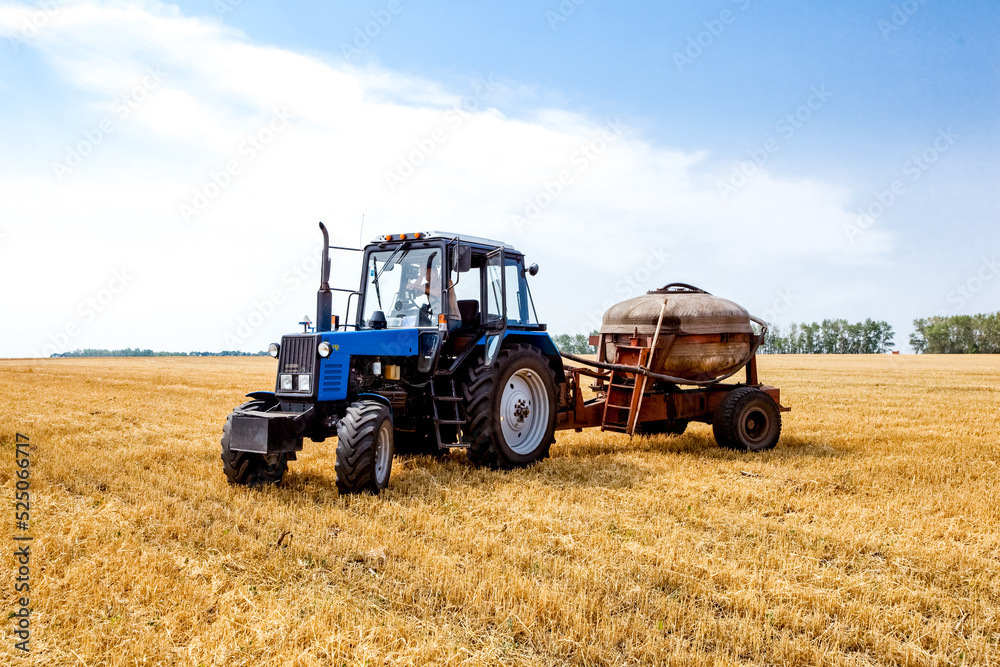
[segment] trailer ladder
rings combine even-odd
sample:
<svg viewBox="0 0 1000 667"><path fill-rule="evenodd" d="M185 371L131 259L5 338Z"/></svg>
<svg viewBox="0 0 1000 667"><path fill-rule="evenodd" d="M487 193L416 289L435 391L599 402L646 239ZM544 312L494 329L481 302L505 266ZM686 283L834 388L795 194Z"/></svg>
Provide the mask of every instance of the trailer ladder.
<svg viewBox="0 0 1000 667"><path fill-rule="evenodd" d="M610 376L601 428L602 431L614 431L632 435L636 421L636 414L645 385L645 377L639 374L613 370ZM616 345L615 364L637 367L644 367L649 357L651 348L637 345ZM638 385L640 391L635 391Z"/></svg>

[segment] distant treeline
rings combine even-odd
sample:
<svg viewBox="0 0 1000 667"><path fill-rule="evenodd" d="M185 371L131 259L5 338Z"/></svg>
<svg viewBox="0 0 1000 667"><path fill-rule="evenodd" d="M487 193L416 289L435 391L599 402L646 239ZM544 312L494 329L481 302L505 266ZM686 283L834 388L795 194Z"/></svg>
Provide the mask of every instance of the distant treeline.
<svg viewBox="0 0 1000 667"><path fill-rule="evenodd" d="M169 352L155 351L148 349L143 350L130 348L113 350L101 349L90 349L76 350L69 352L52 354L52 358L106 357L168 357L185 356L199 357L222 356L267 356L267 351L252 353L238 351L204 352L193 351L189 352Z"/></svg>
<svg viewBox="0 0 1000 667"><path fill-rule="evenodd" d="M769 326L766 338L758 352L768 354L877 354L889 352L892 348L895 334L891 325L884 321L875 321L869 318L863 322L851 323L843 319L827 320L817 323L790 324L784 332L777 326Z"/></svg>
<svg viewBox="0 0 1000 667"><path fill-rule="evenodd" d="M570 354L596 354L597 348L589 344L589 336L581 334L572 335L566 334L560 334L552 337L555 344L559 351ZM593 331L591 335L597 335L598 331Z"/></svg>
<svg viewBox="0 0 1000 667"><path fill-rule="evenodd" d="M939 354L958 353L1000 353L1000 312L990 314L958 315L947 317L938 316L914 320L915 332L910 335L910 345L919 353Z"/></svg>

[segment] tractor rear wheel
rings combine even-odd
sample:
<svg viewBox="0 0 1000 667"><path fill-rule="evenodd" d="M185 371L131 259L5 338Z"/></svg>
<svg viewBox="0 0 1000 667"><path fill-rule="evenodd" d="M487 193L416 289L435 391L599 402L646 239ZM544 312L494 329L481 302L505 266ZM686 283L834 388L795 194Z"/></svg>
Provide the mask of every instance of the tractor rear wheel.
<svg viewBox="0 0 1000 667"><path fill-rule="evenodd" d="M339 425L335 467L338 489L341 494L368 493L377 494L388 485L394 451L394 434L391 413L384 404L369 399L352 403Z"/></svg>
<svg viewBox="0 0 1000 667"><path fill-rule="evenodd" d="M494 468L509 468L525 466L548 456L550 446L554 440L556 409L555 375L546 357L533 347L516 345L500 351L492 367L483 367L480 362L470 368L467 379L462 388L466 425L465 430L470 440L467 457L476 465Z"/></svg>
<svg viewBox="0 0 1000 667"><path fill-rule="evenodd" d="M258 486L268 484L277 484L281 482L287 470L287 452L269 456L250 452L234 451L230 449L232 421L232 415L230 413L223 428L221 459L223 463L223 469L229 483L233 485ZM253 400L240 406L237 410L250 411L265 411L275 404L262 400Z"/></svg>
<svg viewBox="0 0 1000 667"><path fill-rule="evenodd" d="M713 430L716 441L720 446L736 450L758 452L772 449L779 439L781 430L781 418L779 409L772 398L764 392L753 387L742 387L729 392L715 410L713 418Z"/></svg>

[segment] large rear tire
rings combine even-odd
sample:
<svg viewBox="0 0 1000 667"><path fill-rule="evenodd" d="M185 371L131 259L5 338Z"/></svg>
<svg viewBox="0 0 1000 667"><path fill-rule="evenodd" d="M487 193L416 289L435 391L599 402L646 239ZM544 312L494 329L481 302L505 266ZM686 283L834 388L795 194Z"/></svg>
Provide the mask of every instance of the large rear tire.
<svg viewBox="0 0 1000 667"><path fill-rule="evenodd" d="M394 451L394 434L391 413L384 404L371 400L362 400L352 404L339 424L335 466L338 490L343 494L369 493L377 494L388 485Z"/></svg>
<svg viewBox="0 0 1000 667"><path fill-rule="evenodd" d="M713 430L716 441L720 446L736 450L758 452L772 449L779 440L781 429L781 420L780 411L772 398L764 392L753 387L742 387L729 392L718 406L713 416Z"/></svg>
<svg viewBox="0 0 1000 667"><path fill-rule="evenodd" d="M500 351L494 364L488 368L479 363L470 368L467 379L462 386L467 434L470 440L467 456L475 465L494 468L510 468L526 466L548 456L554 433L557 409L556 402L555 375L546 357L532 346L515 345Z"/></svg>
<svg viewBox="0 0 1000 667"><path fill-rule="evenodd" d="M221 440L223 469L229 483L233 485L258 486L269 484L275 485L281 482L287 470L287 452L268 456L256 453L230 450L232 422L232 415L230 413L223 428L223 435ZM242 405L237 409L245 411L251 410L264 411L275 405L263 400L253 400Z"/></svg>

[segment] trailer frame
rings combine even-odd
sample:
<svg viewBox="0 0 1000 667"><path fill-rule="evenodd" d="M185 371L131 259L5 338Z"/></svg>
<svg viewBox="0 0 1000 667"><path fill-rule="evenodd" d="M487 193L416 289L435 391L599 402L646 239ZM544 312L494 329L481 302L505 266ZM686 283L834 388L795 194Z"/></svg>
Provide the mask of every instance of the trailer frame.
<svg viewBox="0 0 1000 667"><path fill-rule="evenodd" d="M603 430L616 430L631 436L646 423L668 421L692 421L712 424L720 406L728 395L735 390L748 387L761 391L773 400L780 413L789 412L792 408L781 406L779 388L758 382L756 353L745 366L746 381L741 383L722 383L687 388L675 383L659 381L648 383L641 366L636 366L636 372L623 374L633 387L639 386L641 391L633 393L633 399L630 405L625 430L608 423L608 391L615 371L599 368L602 362L593 362L595 368L564 365L567 381L560 389L560 410L557 416L556 430L574 430L579 432L586 428L599 427ZM590 388L598 393L589 399L584 396L583 381L585 377L595 380Z"/></svg>

